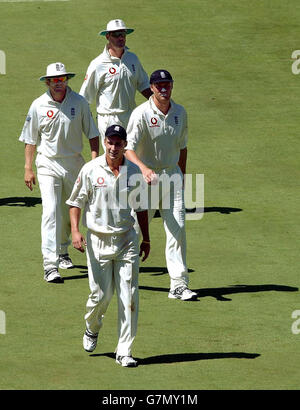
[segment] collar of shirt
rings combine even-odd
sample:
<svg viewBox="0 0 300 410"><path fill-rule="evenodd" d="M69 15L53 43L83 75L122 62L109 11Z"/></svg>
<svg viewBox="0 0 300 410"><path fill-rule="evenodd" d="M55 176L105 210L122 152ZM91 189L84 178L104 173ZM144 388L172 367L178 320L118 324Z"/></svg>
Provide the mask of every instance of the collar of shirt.
<svg viewBox="0 0 300 410"><path fill-rule="evenodd" d="M108 171L113 174L113 173L110 168L108 164L107 165L106 155L104 154L97 158L99 158L99 165L107 171ZM125 156L124 155L124 160L122 165L120 166L120 170L119 175L123 174L122 173L122 169L125 169L124 166L127 167L129 163Z"/></svg>
<svg viewBox="0 0 300 410"><path fill-rule="evenodd" d="M54 100L51 94L49 88L46 93L46 94L48 97L48 103L54 105L61 104L65 102L69 95L72 90L71 89L69 86L67 86L66 93L64 100L60 103Z"/></svg>
<svg viewBox="0 0 300 410"><path fill-rule="evenodd" d="M153 100L153 95L151 95L148 101L149 101L150 106L152 111L158 115L164 116L165 117L169 115L173 111L174 103L174 102L171 98L170 101L170 108L167 114L166 115L160 111Z"/></svg>
<svg viewBox="0 0 300 410"><path fill-rule="evenodd" d="M110 54L108 49L108 45L106 45L104 49L104 54L107 58L107 61L104 62L112 62L112 60L121 60L117 57L115 57ZM123 58L129 49L126 45L124 48L124 53L122 55L121 59Z"/></svg>

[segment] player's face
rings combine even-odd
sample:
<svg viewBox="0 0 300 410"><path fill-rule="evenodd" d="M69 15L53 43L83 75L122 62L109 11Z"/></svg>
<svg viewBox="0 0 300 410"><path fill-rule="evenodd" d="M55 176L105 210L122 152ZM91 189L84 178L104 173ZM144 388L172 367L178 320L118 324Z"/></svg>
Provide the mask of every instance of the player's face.
<svg viewBox="0 0 300 410"><path fill-rule="evenodd" d="M171 97L172 90L173 86L173 82L169 82L165 81L167 82L160 82L152 84L151 85L150 87L153 93L155 98L159 101L165 101L170 99Z"/></svg>
<svg viewBox="0 0 300 410"><path fill-rule="evenodd" d="M68 84L68 80L67 76L63 76L65 77L61 77L51 78L46 81L46 85L47 84L52 95L52 96L59 95L65 95L67 86Z"/></svg>
<svg viewBox="0 0 300 410"><path fill-rule="evenodd" d="M124 48L126 43L126 31L124 30L119 30L121 31L116 31L110 32L107 34L107 38L112 47L117 48Z"/></svg>
<svg viewBox="0 0 300 410"><path fill-rule="evenodd" d="M127 143L127 142L123 140L118 136L112 136L108 137L105 137L104 143L106 148L106 155L112 160L121 160L123 157Z"/></svg>

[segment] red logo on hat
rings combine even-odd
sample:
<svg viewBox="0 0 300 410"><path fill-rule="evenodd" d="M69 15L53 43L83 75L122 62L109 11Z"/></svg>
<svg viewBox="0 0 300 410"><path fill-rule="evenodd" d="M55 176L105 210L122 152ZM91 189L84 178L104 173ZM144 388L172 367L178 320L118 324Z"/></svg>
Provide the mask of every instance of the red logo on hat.
<svg viewBox="0 0 300 410"><path fill-rule="evenodd" d="M51 110L50 109L47 113L48 118L52 118L54 114L55 113Z"/></svg>
<svg viewBox="0 0 300 410"><path fill-rule="evenodd" d="M110 67L109 71L110 73L110 74L114 75L116 73L116 69L114 67Z"/></svg>

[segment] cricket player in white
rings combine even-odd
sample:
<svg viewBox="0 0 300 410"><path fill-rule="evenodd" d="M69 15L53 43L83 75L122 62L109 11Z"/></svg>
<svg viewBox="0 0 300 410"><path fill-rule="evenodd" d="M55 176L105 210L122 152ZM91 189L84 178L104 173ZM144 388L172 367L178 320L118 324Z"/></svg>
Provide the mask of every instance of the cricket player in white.
<svg viewBox="0 0 300 410"><path fill-rule="evenodd" d="M156 205L152 203L148 213L149 223L158 207L163 218L166 235L166 258L167 266L170 277L170 291L168 297L183 300L190 300L196 298L197 294L188 288L189 279L186 258L185 210L183 178L186 168L188 128L186 111L182 106L175 103L171 98L173 79L169 72L165 70L155 70L150 77L150 83L153 94L148 101L137 107L131 115L127 129L128 141L125 154L128 159L139 166L145 180L149 185L149 195L153 197L152 185L164 180L169 181L168 188L158 194Z"/></svg>
<svg viewBox="0 0 300 410"><path fill-rule="evenodd" d="M82 132L89 140L92 158L97 158L99 151L99 132L91 114L87 101L68 87L68 79L74 77L75 73L68 73L61 62L50 64L47 68L47 74L39 79L47 84L48 90L33 102L30 108L19 140L25 143L25 183L31 191L35 182L35 176L32 166L36 150L37 152L36 161L37 175L42 198L43 213L41 226L44 279L48 282L63 282L58 270L59 267L65 269L73 267L68 251L70 232L69 210L65 202L70 194L79 171L85 162L81 154L83 147Z"/></svg>
<svg viewBox="0 0 300 410"><path fill-rule="evenodd" d="M143 260L147 259L150 249L147 210L136 209L139 224L143 238L139 252L138 245L138 236L134 227L135 220L131 214L130 193L135 188L130 183L131 177L141 173L139 168L124 157L124 152L126 144L126 130L119 125L113 125L107 128L104 142L106 149L105 154L85 164L80 172L71 195L67 202L70 207L70 214L73 246L80 251L84 251L83 245L86 245L90 293L86 306L87 312L85 316L86 328L83 338L83 346L86 351L91 352L95 349L97 344L98 334L103 324L103 319L115 289L117 294L118 302L118 344L116 350L116 361L123 366L137 366L137 361L132 358L131 347L137 332L138 309L139 299L138 291L139 257L144 254ZM83 212L82 224L88 229L86 242L79 230L79 225L82 208Z"/></svg>
<svg viewBox="0 0 300 410"><path fill-rule="evenodd" d="M103 51L99 56L92 60L87 70L85 78L79 93L85 97L90 104L96 99L97 118L103 149L105 149L103 142L106 129L110 125L115 124L119 124L126 128L132 110L136 107L135 96L137 90L148 99L152 93L149 87L149 79L138 58L134 53L130 52L125 45L126 41L126 35L132 33L133 29L126 28L125 23L119 19L110 21L107 25L107 29L100 32L99 34L106 37L108 42Z"/></svg>

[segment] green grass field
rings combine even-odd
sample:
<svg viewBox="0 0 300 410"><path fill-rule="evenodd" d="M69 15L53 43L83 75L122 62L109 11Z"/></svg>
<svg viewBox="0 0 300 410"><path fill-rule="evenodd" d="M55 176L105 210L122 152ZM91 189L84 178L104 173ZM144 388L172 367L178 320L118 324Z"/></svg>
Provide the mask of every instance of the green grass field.
<svg viewBox="0 0 300 410"><path fill-rule="evenodd" d="M223 2L215 0L113 1L91 0L8 2L0 0L1 37L0 48L6 55L6 75L0 75L1 191L0 195L1 241L0 307L6 317L5 334L0 334L0 389L17 390L220 390L294 390L300 387L300 334L292 333L293 311L300 309L299 284L299 98L300 77L292 73L292 51L300 49L299 30L300 7L297 1L265 0L230 0ZM136 369L124 369L116 364L112 355L117 342L116 323L116 297L109 307L97 348L93 354L87 354L82 347L85 305L89 291L85 256L71 249L70 253L77 268L62 273L65 278L64 285L47 284L43 279L40 239L41 202L38 185L31 193L23 183L24 147L18 140L30 103L44 92L44 85L38 80L50 62L61 61L78 75L69 82L74 91L79 91L88 63L104 49L105 40L96 34L113 18L121 18L136 31L128 37L127 44L139 57L148 73L159 68L167 68L175 79L173 96L175 101L185 106L189 116L189 152L187 172L205 175L205 210L202 220L187 220L188 262L190 273L190 287L200 292L196 302L184 302L168 299L169 281L163 252L165 240L161 218L155 218L151 224L152 254L141 266L139 327L133 353L141 362ZM84 156L89 159L88 146L86 142ZM144 101L137 95L137 104Z"/></svg>

